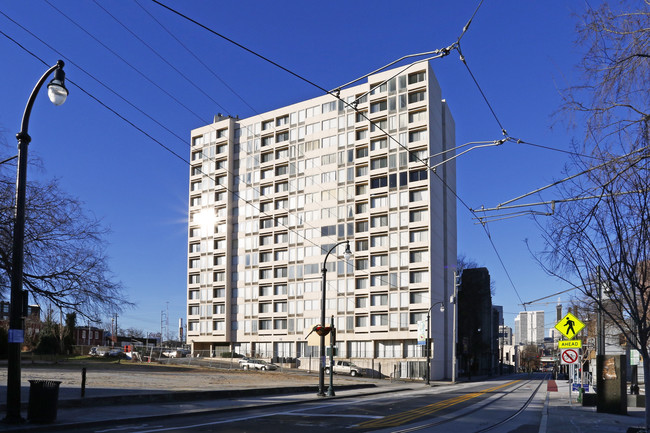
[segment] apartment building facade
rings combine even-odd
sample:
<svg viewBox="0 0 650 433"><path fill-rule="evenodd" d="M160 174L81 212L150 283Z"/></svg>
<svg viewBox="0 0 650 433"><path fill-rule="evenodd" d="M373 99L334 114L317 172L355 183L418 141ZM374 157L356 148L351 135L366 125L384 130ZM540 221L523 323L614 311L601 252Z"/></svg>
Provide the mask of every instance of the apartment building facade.
<svg viewBox="0 0 650 433"><path fill-rule="evenodd" d="M328 250L341 241L349 241L353 256L348 262L343 259L343 244L327 258L326 323L334 316L339 358L381 360L386 371L405 360L424 360L427 354L417 340L417 326L436 302L447 302L453 291L453 273L456 263L456 174L453 160L439 166L434 172L427 167L452 156L455 143L455 124L428 62L403 70L395 69L369 76L368 82L340 90L338 97L325 95L245 119L215 116L215 122L192 131L189 203L187 338L194 351L234 351L251 356L300 358L317 355L317 348L309 346L305 336L320 322L323 261ZM432 379L451 377L452 307L443 312L431 309Z"/></svg>

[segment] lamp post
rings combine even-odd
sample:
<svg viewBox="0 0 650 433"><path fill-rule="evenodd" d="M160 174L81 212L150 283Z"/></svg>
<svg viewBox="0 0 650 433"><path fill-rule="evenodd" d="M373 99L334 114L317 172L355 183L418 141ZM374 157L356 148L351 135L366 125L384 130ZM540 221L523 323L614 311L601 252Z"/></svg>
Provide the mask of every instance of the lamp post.
<svg viewBox="0 0 650 433"><path fill-rule="evenodd" d="M459 275L455 270L453 275L454 281L453 308L452 342L452 384L456 384L457 366L457 311L458 297Z"/></svg>
<svg viewBox="0 0 650 433"><path fill-rule="evenodd" d="M7 389L6 423L18 423L23 420L20 413L21 399L21 375L20 356L21 346L24 341L23 317L25 313L24 306L27 302L27 294L23 292L24 239L26 196L26 177L28 146L31 139L28 133L28 128L31 111L37 95L40 89L49 75L54 72L54 77L48 85L48 95L52 103L58 106L64 103L68 93L64 85L65 75L63 70L64 62L60 59L56 65L49 68L38 81L29 98L23 115L20 132L16 135L18 142L18 156L15 205L14 212L14 222L12 260L8 346Z"/></svg>
<svg viewBox="0 0 650 433"><path fill-rule="evenodd" d="M349 260L352 254L350 247L349 241L343 241L334 245L327 253L323 262L322 273L322 286L321 309L321 318L320 323L324 328L326 311L326 292L327 270L326 266L329 255L339 246L346 243L344 254L345 261ZM322 397L326 396L324 390L324 374L326 353L325 348L325 332L320 337L320 356L319 379L318 397ZM333 370L333 364L330 367L331 374ZM333 392L333 387L330 386L330 390Z"/></svg>
<svg viewBox="0 0 650 433"><path fill-rule="evenodd" d="M442 301L432 304L427 313L427 343L426 347L427 355L427 375L426 384L429 385L430 383L430 354L431 350L430 331L430 316L432 308L437 305L440 305L440 311L443 312L445 311L444 303Z"/></svg>

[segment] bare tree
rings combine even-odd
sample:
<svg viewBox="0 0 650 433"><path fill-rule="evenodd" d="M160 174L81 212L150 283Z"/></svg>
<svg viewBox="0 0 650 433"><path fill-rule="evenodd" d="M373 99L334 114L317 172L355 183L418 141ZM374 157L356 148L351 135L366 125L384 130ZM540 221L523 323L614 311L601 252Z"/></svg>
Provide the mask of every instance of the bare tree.
<svg viewBox="0 0 650 433"><path fill-rule="evenodd" d="M562 113L576 115L586 128L586 138L580 152L568 167L568 173L584 173L563 184L562 192L563 198L576 200L558 207L544 229L546 248L540 259L548 272L578 287L628 338L631 345L640 352L644 362L645 377L650 377L650 251L650 158L648 129L650 121L650 56L647 50L650 42L650 1L641 2L617 2L615 8L605 2L597 9L588 9L578 27L579 41L588 49L579 66L584 74L583 84L567 90ZM646 402L646 429L650 428L650 398ZM606 305L598 295L604 288L610 297Z"/></svg>
<svg viewBox="0 0 650 433"><path fill-rule="evenodd" d="M42 305L51 303L55 307L77 312L82 316L94 319L133 306L126 298L120 283L115 281L108 267L108 259L105 253L105 237L107 233L98 220L85 213L80 202L64 193L55 180L44 184L32 182L27 187L24 269L24 288L29 291L32 301ZM2 164L0 174L0 295L6 297L9 291L12 260L12 249L15 184L15 174L9 170L10 164Z"/></svg>

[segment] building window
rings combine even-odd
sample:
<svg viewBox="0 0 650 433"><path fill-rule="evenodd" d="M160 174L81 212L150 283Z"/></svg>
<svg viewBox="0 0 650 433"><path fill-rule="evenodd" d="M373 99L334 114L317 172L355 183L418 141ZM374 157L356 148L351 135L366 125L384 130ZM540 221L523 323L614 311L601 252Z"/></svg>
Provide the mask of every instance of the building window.
<svg viewBox="0 0 650 433"><path fill-rule="evenodd" d="M388 205L388 200L387 196L379 196L375 197L372 197L370 201L371 208L387 207Z"/></svg>
<svg viewBox="0 0 650 433"><path fill-rule="evenodd" d="M381 215L377 216L373 216L371 219L371 227L374 228L380 227L384 227L388 226L388 216L386 215Z"/></svg>
<svg viewBox="0 0 650 433"><path fill-rule="evenodd" d="M370 105L370 113L375 113L381 111L383 111L387 109L387 101L385 100L380 100L382 101L372 102Z"/></svg>
<svg viewBox="0 0 650 433"><path fill-rule="evenodd" d="M413 92L408 94L408 103L415 103L423 101L426 99L426 91L422 90L424 91Z"/></svg>
<svg viewBox="0 0 650 433"><path fill-rule="evenodd" d="M410 300L409 298L409 303L412 304L418 304L425 303L429 300L430 296L429 296L428 292L423 291L421 292L413 292L409 294Z"/></svg>
<svg viewBox="0 0 650 433"><path fill-rule="evenodd" d="M385 157L380 157L382 158L378 158L372 159L370 164L371 166L371 170L379 169L388 167L387 166L387 158Z"/></svg>
<svg viewBox="0 0 650 433"><path fill-rule="evenodd" d="M425 190L416 190L414 191L410 191L409 194L409 202L413 202L426 200L427 196L427 191Z"/></svg>
<svg viewBox="0 0 650 433"><path fill-rule="evenodd" d="M429 273L426 271L411 271L409 280L411 284L422 283L428 283L429 281Z"/></svg>
<svg viewBox="0 0 650 433"><path fill-rule="evenodd" d="M409 221L412 222L419 222L426 221L428 214L429 213L425 210L414 210L409 212Z"/></svg>
<svg viewBox="0 0 650 433"><path fill-rule="evenodd" d="M386 314L372 314L371 317L371 326L387 326L388 324L388 315Z"/></svg>
<svg viewBox="0 0 650 433"><path fill-rule="evenodd" d="M428 262L429 256L428 252L427 250L423 250L421 251L411 251L410 254L410 263L415 263Z"/></svg>
<svg viewBox="0 0 650 433"><path fill-rule="evenodd" d="M289 118L288 114L284 116L276 118L276 126L280 127L281 126L288 124Z"/></svg>
<svg viewBox="0 0 650 433"><path fill-rule="evenodd" d="M369 147L365 146L356 149L356 158L360 158L367 157L368 155L368 148Z"/></svg>
<svg viewBox="0 0 650 433"><path fill-rule="evenodd" d="M274 319L274 329L279 330L286 330L287 328L287 319Z"/></svg>
<svg viewBox="0 0 650 433"><path fill-rule="evenodd" d="M410 234L410 242L426 242L428 239L428 230L420 230L418 231L411 231Z"/></svg>
<svg viewBox="0 0 650 433"><path fill-rule="evenodd" d="M421 71L419 72L413 73L408 75L408 84L413 84L424 81L426 78L426 73L425 71Z"/></svg>
<svg viewBox="0 0 650 433"><path fill-rule="evenodd" d="M376 287L387 286L388 284L388 278L387 274L374 274L376 275L371 275L370 279L370 283L371 287Z"/></svg>
<svg viewBox="0 0 650 433"><path fill-rule="evenodd" d="M269 146L273 144L274 144L274 137L272 136L268 136L266 137L262 137L261 141L261 145L262 147Z"/></svg>
<svg viewBox="0 0 650 433"><path fill-rule="evenodd" d="M388 143L386 138L381 138L383 139L375 140L371 141L370 147L370 151L374 151L378 150L385 149L388 147Z"/></svg>
<svg viewBox="0 0 650 433"><path fill-rule="evenodd" d="M371 267L384 266L388 266L388 255L386 254L382 254L378 255L375 255L371 256Z"/></svg>
<svg viewBox="0 0 650 433"><path fill-rule="evenodd" d="M383 306L388 305L388 295L386 294L372 294L370 298L371 303L369 304L372 306Z"/></svg>
<svg viewBox="0 0 650 433"><path fill-rule="evenodd" d="M259 330L271 330L272 321L269 319L262 319L264 320L259 320Z"/></svg>
<svg viewBox="0 0 650 433"><path fill-rule="evenodd" d="M410 131L408 134L408 139L409 143L426 140L427 138L427 131L425 130L419 130L417 131Z"/></svg>
<svg viewBox="0 0 650 433"><path fill-rule="evenodd" d="M388 186L388 180L387 176L383 176L381 177L373 178L371 179L370 188L373 189L384 187Z"/></svg>
<svg viewBox="0 0 650 433"><path fill-rule="evenodd" d="M409 323L413 325L414 324L416 324L421 321L425 321L427 317L427 313L425 312L413 312L409 314L410 318L410 319Z"/></svg>
<svg viewBox="0 0 650 433"><path fill-rule="evenodd" d="M409 180L410 182L414 182L427 179L427 175L428 171L425 169L421 170L414 170L409 172Z"/></svg>

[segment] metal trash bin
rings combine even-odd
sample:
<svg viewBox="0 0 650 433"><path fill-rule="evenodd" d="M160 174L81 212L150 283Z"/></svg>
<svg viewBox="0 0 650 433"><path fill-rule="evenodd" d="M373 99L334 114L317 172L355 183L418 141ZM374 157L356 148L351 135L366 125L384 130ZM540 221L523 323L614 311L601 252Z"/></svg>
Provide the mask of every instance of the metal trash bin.
<svg viewBox="0 0 650 433"><path fill-rule="evenodd" d="M56 420L57 412L59 387L61 383L60 381L38 380L29 380L30 384L30 390L28 406L28 420L37 423L51 423Z"/></svg>

